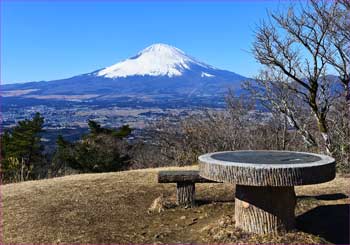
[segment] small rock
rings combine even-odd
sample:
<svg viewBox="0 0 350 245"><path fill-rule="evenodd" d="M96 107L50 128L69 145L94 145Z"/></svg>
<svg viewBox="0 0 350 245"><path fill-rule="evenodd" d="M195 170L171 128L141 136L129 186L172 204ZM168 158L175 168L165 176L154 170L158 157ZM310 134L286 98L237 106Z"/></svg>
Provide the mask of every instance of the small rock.
<svg viewBox="0 0 350 245"><path fill-rule="evenodd" d="M180 219L182 220L186 219L186 216L181 216Z"/></svg>
<svg viewBox="0 0 350 245"><path fill-rule="evenodd" d="M165 202L165 199L163 195L155 199L150 207L147 212L150 214L153 213L157 212L159 213L163 211L164 211L166 205L165 204L166 200Z"/></svg>
<svg viewBox="0 0 350 245"><path fill-rule="evenodd" d="M225 225L225 221L223 220L222 219L219 223L220 226L224 226Z"/></svg>

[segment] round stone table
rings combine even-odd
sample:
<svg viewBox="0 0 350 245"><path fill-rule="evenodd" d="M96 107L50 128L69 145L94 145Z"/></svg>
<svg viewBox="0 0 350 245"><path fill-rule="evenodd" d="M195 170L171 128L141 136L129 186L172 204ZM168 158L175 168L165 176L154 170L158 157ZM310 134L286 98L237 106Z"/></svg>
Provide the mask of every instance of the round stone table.
<svg viewBox="0 0 350 245"><path fill-rule="evenodd" d="M205 178L216 181L233 183L236 184L235 203L235 226L248 232L259 233L276 233L293 229L295 225L295 213L296 198L294 190L294 186L299 185L304 185L315 184L329 181L335 178L335 160L328 156L310 153L283 151L230 151L226 152L215 152L199 156L199 163L200 175Z"/></svg>

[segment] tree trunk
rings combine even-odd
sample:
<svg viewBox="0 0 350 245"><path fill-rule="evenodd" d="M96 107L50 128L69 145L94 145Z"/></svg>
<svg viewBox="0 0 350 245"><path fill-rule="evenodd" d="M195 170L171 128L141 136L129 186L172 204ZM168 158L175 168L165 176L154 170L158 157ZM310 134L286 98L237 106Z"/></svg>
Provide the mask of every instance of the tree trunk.
<svg viewBox="0 0 350 245"><path fill-rule="evenodd" d="M268 233L277 233L287 231L293 229L295 225L295 215L294 211L296 203L296 199L294 189L294 187L264 187L252 186L236 185L235 208L235 213L236 227L248 232L261 234Z"/></svg>
<svg viewBox="0 0 350 245"><path fill-rule="evenodd" d="M344 79L342 82L344 83L345 89L345 99L348 109L349 114L350 112L350 83L349 79Z"/></svg>
<svg viewBox="0 0 350 245"><path fill-rule="evenodd" d="M181 206L189 206L191 207L195 205L195 183L191 182L178 182L177 185L177 204Z"/></svg>
<svg viewBox="0 0 350 245"><path fill-rule="evenodd" d="M323 140L323 144L325 148L326 152L326 154L332 156L333 154L333 149L331 140L329 136L328 128L326 120L324 117L320 117L316 116L316 118L318 122L318 127L321 134Z"/></svg>
<svg viewBox="0 0 350 245"><path fill-rule="evenodd" d="M288 125L287 119L285 115L283 115L283 125L282 140L282 150L286 150L287 141Z"/></svg>

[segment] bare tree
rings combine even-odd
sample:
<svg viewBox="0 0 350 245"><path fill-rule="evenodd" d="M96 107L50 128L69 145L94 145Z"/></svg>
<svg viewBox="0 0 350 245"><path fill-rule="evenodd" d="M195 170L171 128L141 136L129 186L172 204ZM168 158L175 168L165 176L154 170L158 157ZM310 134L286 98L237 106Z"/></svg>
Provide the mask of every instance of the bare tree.
<svg viewBox="0 0 350 245"><path fill-rule="evenodd" d="M310 16L322 24L326 24L330 22L330 26L329 31L326 36L326 41L321 50L320 54L337 73L344 88L346 101L348 106L348 110L350 111L350 1L346 0L340 0L334 1L330 7L328 2L323 2L312 0L311 3L313 8L317 12L317 16Z"/></svg>
<svg viewBox="0 0 350 245"><path fill-rule="evenodd" d="M289 132L286 118L279 113L268 113L255 110L255 105L254 101L248 98L236 97L232 91L226 97L227 108L219 110L204 110L200 113L196 114L184 119L178 124L173 124L168 121L163 121L153 125L153 134L152 144L158 148L159 152L156 156L160 157L159 161L163 161L170 165L187 165L196 163L199 155L209 152L235 150L243 150L252 149L261 150L265 149L278 150L300 150L304 148L300 142L300 138L295 137L295 130Z"/></svg>
<svg viewBox="0 0 350 245"><path fill-rule="evenodd" d="M270 111L275 113L284 115L289 125L293 127L301 135L306 146L310 148L318 147L318 143L315 137L309 128L310 122L310 118L307 116L311 113L309 109L302 106L303 102L303 98L296 92L290 89L292 85L284 82L278 82L284 79L282 72L270 72L268 68L267 70L261 72L254 83L248 81L244 84L244 88L250 92L253 97L259 101L259 103Z"/></svg>
<svg viewBox="0 0 350 245"><path fill-rule="evenodd" d="M265 69L257 82L262 81L264 87L271 87L268 98L274 107L287 116L291 124L299 130L307 143L312 145L316 144L314 137L305 128L296 115L295 105L288 100L278 97L279 88L282 88L299 100L305 108L309 109L313 116L322 140L321 144L328 154L332 154L333 147L329 132L329 126L327 122L328 113L335 97L332 93L334 79L330 80L327 74L332 68L344 73L342 82L348 86L348 62L342 60L343 54L347 53L344 35L336 31L341 22L345 20L344 12L339 11L340 2L312 1L300 5L298 9L293 6L289 8L287 13L278 13L270 14L271 19L262 23L256 30L256 38L253 44L253 52L257 61L264 65ZM337 49L341 50L337 56L334 54ZM273 79L268 81L263 79ZM325 17L321 18L322 13Z"/></svg>

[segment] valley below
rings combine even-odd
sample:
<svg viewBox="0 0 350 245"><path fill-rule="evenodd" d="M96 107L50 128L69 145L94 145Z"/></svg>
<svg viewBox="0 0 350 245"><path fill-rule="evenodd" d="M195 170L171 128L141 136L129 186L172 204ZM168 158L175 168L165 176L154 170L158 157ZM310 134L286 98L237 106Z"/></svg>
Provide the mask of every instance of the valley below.
<svg viewBox="0 0 350 245"><path fill-rule="evenodd" d="M71 141L79 139L84 133L88 132L88 120L93 120L99 122L103 127L116 128L127 125L134 129L130 139L142 138L143 130L147 127L162 120L167 120L176 124L185 118L203 113L207 110L214 111L219 111L225 109L224 95L205 97L200 97L162 96L158 95L157 97L147 96L127 96L116 98L112 100L91 100L81 99L77 100L41 99L27 98L19 96L2 97L2 124L5 129L10 129L15 126L19 121L32 118L35 113L39 112L45 119L43 138L46 143L46 147L53 148L57 137L60 133L65 138Z"/></svg>

